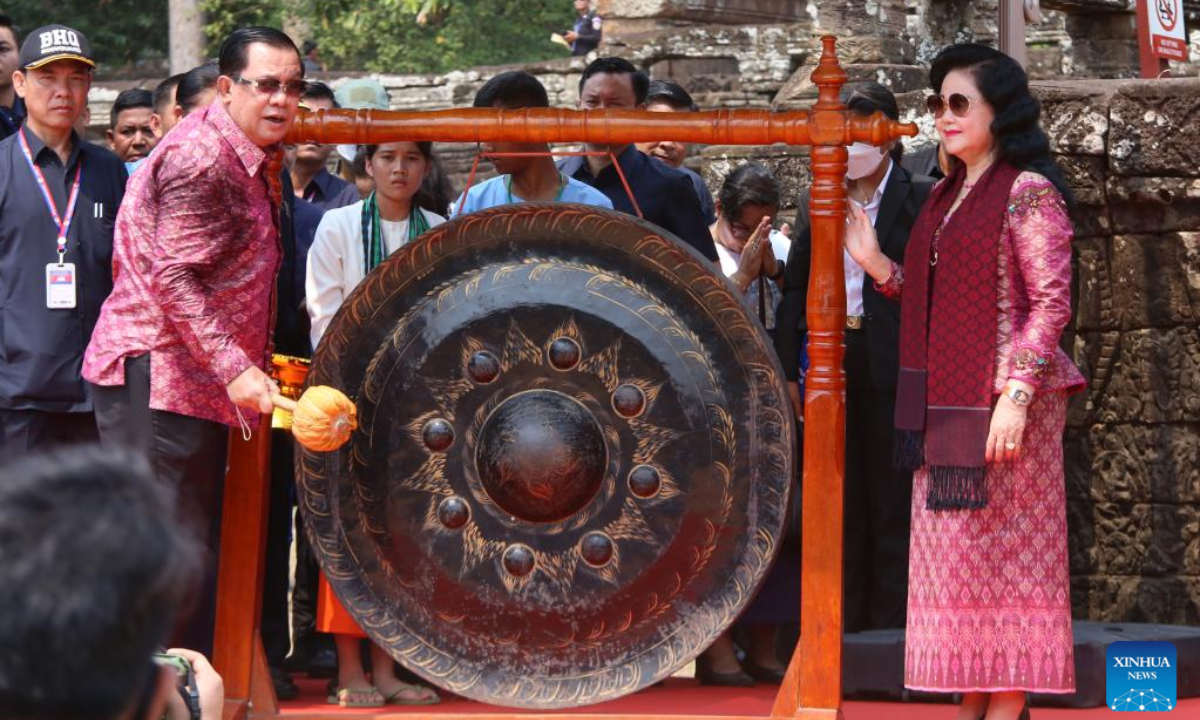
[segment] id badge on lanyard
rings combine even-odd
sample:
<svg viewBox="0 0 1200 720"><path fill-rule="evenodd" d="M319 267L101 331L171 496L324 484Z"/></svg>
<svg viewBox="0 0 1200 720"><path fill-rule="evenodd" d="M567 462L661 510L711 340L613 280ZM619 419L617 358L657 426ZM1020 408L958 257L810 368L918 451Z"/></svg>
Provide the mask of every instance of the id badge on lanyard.
<svg viewBox="0 0 1200 720"><path fill-rule="evenodd" d="M75 177L69 196L65 214L60 215L43 173L35 163L25 135L23 127L17 134L24 155L37 183L49 212L57 227L56 246L58 262L47 263L46 273L47 309L72 309L76 307L77 297L77 276L74 263L65 262L67 247L67 238L80 192L82 169L82 156L77 160Z"/></svg>
<svg viewBox="0 0 1200 720"><path fill-rule="evenodd" d="M76 307L77 289L75 267L74 263L48 263L46 269L47 309L72 309Z"/></svg>

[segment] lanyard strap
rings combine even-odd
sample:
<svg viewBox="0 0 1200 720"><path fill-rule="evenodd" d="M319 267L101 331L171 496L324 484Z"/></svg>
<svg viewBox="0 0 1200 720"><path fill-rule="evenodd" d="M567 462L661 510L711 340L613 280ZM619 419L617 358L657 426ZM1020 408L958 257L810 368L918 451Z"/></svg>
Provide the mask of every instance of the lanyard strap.
<svg viewBox="0 0 1200 720"><path fill-rule="evenodd" d="M33 156L25 136L25 127L17 133L20 146L41 192L49 212L58 229L56 244L60 266L64 262L68 234L73 218L81 187L82 155L77 159L75 176L69 196L65 215L60 215L52 194L42 171L34 161Z"/></svg>

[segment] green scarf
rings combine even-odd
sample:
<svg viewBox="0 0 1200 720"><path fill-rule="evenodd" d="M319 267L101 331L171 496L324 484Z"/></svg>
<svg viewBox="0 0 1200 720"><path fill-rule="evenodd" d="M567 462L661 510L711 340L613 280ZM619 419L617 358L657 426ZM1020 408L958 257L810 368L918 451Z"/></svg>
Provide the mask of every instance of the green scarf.
<svg viewBox="0 0 1200 720"><path fill-rule="evenodd" d="M368 274L385 259L387 255L382 236L382 224L374 190L363 203L362 214L362 239L365 263L365 273ZM430 229L429 224L420 208L413 204L410 208L406 245Z"/></svg>

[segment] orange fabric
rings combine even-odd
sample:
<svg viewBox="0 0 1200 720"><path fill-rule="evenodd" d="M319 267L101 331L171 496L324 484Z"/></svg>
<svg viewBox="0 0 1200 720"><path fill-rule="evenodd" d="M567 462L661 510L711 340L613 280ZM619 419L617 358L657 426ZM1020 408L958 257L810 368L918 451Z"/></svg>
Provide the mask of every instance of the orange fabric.
<svg viewBox="0 0 1200 720"><path fill-rule="evenodd" d="M320 574L319 585L316 628L317 632L360 637L366 637L365 633L360 629L356 622L337 598L323 573Z"/></svg>

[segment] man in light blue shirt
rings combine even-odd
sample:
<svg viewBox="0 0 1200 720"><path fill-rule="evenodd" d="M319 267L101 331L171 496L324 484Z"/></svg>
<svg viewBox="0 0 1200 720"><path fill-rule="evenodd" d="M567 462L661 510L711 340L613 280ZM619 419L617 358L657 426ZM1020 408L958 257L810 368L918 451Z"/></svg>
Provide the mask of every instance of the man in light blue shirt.
<svg viewBox="0 0 1200 720"><path fill-rule="evenodd" d="M452 204L448 214L452 217L500 205L530 201L548 201L580 203L612 209L612 202L602 192L557 170L547 144L497 143L484 143L484 153L547 153L528 157L499 157L491 159L499 176L473 186ZM475 96L474 107L492 107L506 109L516 109L532 107L549 107L548 97L542 84L531 74L519 71L509 71L497 75L484 84Z"/></svg>

